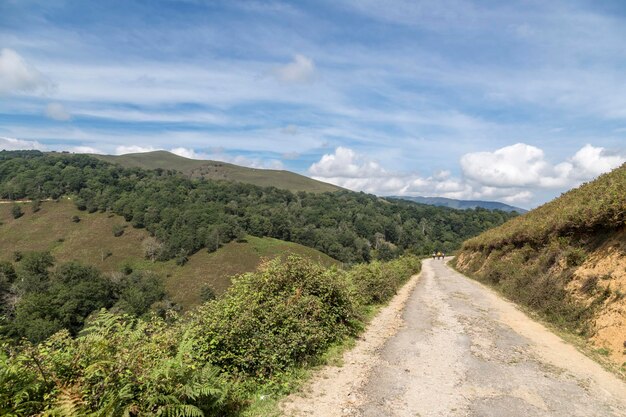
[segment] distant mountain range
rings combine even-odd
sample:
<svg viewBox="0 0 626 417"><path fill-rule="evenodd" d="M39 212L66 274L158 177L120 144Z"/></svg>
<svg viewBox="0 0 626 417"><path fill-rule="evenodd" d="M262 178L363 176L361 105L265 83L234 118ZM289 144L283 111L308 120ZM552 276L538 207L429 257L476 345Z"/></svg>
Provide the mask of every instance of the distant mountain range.
<svg viewBox="0 0 626 417"><path fill-rule="evenodd" d="M389 198L406 200L418 203L437 206L442 206L457 209L471 209L479 207L491 210L499 210L507 212L511 212L526 213L528 210L498 202L474 200L459 200L440 197L427 197L417 196L413 197L407 196L390 196Z"/></svg>

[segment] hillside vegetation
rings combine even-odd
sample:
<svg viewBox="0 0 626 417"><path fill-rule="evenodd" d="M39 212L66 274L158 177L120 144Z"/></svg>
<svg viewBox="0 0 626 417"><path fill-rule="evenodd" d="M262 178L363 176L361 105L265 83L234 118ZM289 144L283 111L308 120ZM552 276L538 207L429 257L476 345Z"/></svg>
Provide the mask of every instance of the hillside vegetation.
<svg viewBox="0 0 626 417"><path fill-rule="evenodd" d="M405 252L424 254L436 249L448 252L458 247L463 240L514 216L508 213L478 209L461 211L400 201L387 201L372 195L343 191L331 193L296 193L271 187L263 188L249 184L192 179L171 171L122 168L84 155L46 154L35 151L0 152L0 198L15 200L26 198L36 200L71 196L78 209L89 213L100 212L120 215L135 228L144 228L153 238L151 258L162 260L175 259L178 264L186 263L189 256L204 248L211 252L229 242L243 239L245 235L276 238L314 248L337 260L347 263L366 262L373 258L391 259Z"/></svg>
<svg viewBox="0 0 626 417"><path fill-rule="evenodd" d="M13 261L16 252L27 253L35 251L47 251L54 257L57 264L78 261L95 267L105 273L116 273L127 268L134 270L150 271L164 278L164 285L170 299L183 308L187 309L200 303L202 290L209 286L218 296L228 288L232 276L254 271L261 263L264 258L271 258L288 253L299 254L327 266L338 264L336 260L314 249L297 244L267 237L246 236L239 242L231 241L214 252L202 251L189 256L186 265L178 265L174 260L153 262L145 258L145 250L142 244L150 235L145 229L134 228L121 216L111 213L80 211L70 199L63 198L56 201L43 201L33 213L33 202L19 203L24 214L15 220L12 215L13 204L7 201L0 206L0 261ZM115 226L122 226L123 233L117 237L112 233Z"/></svg>
<svg viewBox="0 0 626 417"><path fill-rule="evenodd" d="M626 301L624 296L626 292L626 164L615 170L564 194L555 200L465 242L456 260L457 268L498 289L510 298L531 308L558 325L586 336L599 348L598 352L609 356L620 365L626 362Z"/></svg>
<svg viewBox="0 0 626 417"><path fill-rule="evenodd" d="M330 348L358 334L363 327L367 311L378 303L387 301L406 280L420 268L419 259L406 257L382 264L377 261L349 272L333 268L328 269L299 257L292 256L284 260L277 259L263 264L257 272L238 276L223 298L206 303L192 313L181 316L172 312L163 317L143 319L102 311L78 337L73 337L64 329L37 346L25 342L19 345L0 339L0 414L18 416L45 415L166 416L240 416L252 405L262 405L276 396L293 390L294 377L304 367L319 363Z"/></svg>
<svg viewBox="0 0 626 417"><path fill-rule="evenodd" d="M143 153L129 154L117 156L111 155L91 155L96 158L104 161L114 163L127 168L133 168L173 170L178 171L192 178L203 178L213 180L221 180L245 183L265 187L274 187L295 192L300 191L318 193L340 191L341 187L315 180L311 178L291 172L282 170L260 169L244 167L219 161L201 160L188 159L165 151L156 151Z"/></svg>

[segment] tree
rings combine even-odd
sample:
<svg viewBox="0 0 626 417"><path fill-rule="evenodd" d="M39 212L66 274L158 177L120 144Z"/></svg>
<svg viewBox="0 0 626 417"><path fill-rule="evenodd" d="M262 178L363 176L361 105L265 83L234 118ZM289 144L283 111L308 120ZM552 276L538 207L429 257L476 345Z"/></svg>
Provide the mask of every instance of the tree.
<svg viewBox="0 0 626 417"><path fill-rule="evenodd" d="M140 316L148 312L153 304L164 299L166 294L164 288L162 279L155 274L143 271L136 271L122 278L117 290L118 296L118 301L115 306L115 308L136 316Z"/></svg>
<svg viewBox="0 0 626 417"><path fill-rule="evenodd" d="M153 237L148 237L142 241L142 246L145 258L150 260L154 262L159 258L162 252L163 248L163 244Z"/></svg>
<svg viewBox="0 0 626 417"><path fill-rule="evenodd" d="M54 259L49 252L32 252L24 255L20 263L16 284L17 288L20 293L32 293L46 291L49 285L49 268L54 265Z"/></svg>

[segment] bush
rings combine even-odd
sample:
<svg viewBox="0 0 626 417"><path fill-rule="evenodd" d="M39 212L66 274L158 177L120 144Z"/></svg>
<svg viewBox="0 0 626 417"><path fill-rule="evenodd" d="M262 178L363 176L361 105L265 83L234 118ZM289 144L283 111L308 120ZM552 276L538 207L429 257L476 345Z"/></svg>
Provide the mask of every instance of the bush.
<svg viewBox="0 0 626 417"><path fill-rule="evenodd" d="M23 216L24 214L23 210L22 209L18 204L15 204L12 206L11 213L14 219L17 219Z"/></svg>
<svg viewBox="0 0 626 417"><path fill-rule="evenodd" d="M358 265L352 268L349 273L349 278L355 289L355 293L360 304L364 305L379 304L387 301L396 294L398 289L410 276L419 271L420 267L420 260L416 257L410 256L406 256L396 260L384 263L378 261L374 261L368 264L364 264Z"/></svg>
<svg viewBox="0 0 626 417"><path fill-rule="evenodd" d="M204 285L201 289L200 297L203 302L212 301L216 299L217 297L215 293L215 290L209 285Z"/></svg>
<svg viewBox="0 0 626 417"><path fill-rule="evenodd" d="M117 224L112 227L112 232L115 237L119 237L123 235L125 227L125 226L121 224Z"/></svg>
<svg viewBox="0 0 626 417"><path fill-rule="evenodd" d="M74 215L74 217L73 215L71 219L73 223L78 223L82 220L81 219L78 215Z"/></svg>
<svg viewBox="0 0 626 417"><path fill-rule="evenodd" d="M583 264L585 260L587 255L585 251L581 248L572 248L565 254L566 262L568 267L575 267L579 266Z"/></svg>
<svg viewBox="0 0 626 417"><path fill-rule="evenodd" d="M355 332L359 327L358 314L342 272L334 269L325 269L319 265L293 254L284 261L277 259L264 263L257 272L238 276L223 298L203 306L197 312L193 338L199 341L195 350L199 359L213 364L228 372L263 380L294 366L302 365L325 351L330 345Z"/></svg>

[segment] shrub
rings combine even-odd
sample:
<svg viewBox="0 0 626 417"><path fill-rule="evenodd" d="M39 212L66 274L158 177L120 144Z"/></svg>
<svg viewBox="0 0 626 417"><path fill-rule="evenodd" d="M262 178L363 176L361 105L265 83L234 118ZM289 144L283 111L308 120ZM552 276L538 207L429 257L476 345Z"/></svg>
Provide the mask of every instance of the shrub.
<svg viewBox="0 0 626 417"><path fill-rule="evenodd" d="M12 206L11 213L14 219L17 219L23 216L24 214L23 210L22 209L18 204L15 204Z"/></svg>
<svg viewBox="0 0 626 417"><path fill-rule="evenodd" d="M119 237L123 235L125 226L121 224L115 224L112 228L112 232L115 237Z"/></svg>
<svg viewBox="0 0 626 417"><path fill-rule="evenodd" d="M78 215L74 215L74 217L73 215L71 219L73 223L78 223L82 220L81 219Z"/></svg>
<svg viewBox="0 0 626 417"><path fill-rule="evenodd" d="M13 254L13 261L15 262L19 262L22 260L23 256L22 252L20 251L14 251Z"/></svg>
<svg viewBox="0 0 626 417"><path fill-rule="evenodd" d="M196 347L197 356L233 374L240 374L259 379L266 379L287 369L307 362L347 335L355 333L359 326L357 311L342 272L332 269L325 269L319 265L292 254L283 261L276 259L264 263L257 272L238 276L223 298L205 305L198 310L194 327L194 339L199 341Z"/></svg>
<svg viewBox="0 0 626 417"><path fill-rule="evenodd" d="M394 295L401 284L420 269L420 260L416 257L410 256L406 256L395 260L384 263L378 261L374 261L368 264L361 264L352 268L349 273L349 278L355 289L355 293L360 305L367 305L383 303L389 300Z"/></svg>
<svg viewBox="0 0 626 417"><path fill-rule="evenodd" d="M217 298L215 292L215 290L209 285L204 285L201 289L200 297L203 302L211 301L216 299Z"/></svg>
<svg viewBox="0 0 626 417"><path fill-rule="evenodd" d="M572 248L566 252L565 256L566 262L568 267L576 267L582 265L585 260L587 255L585 251L581 248Z"/></svg>

